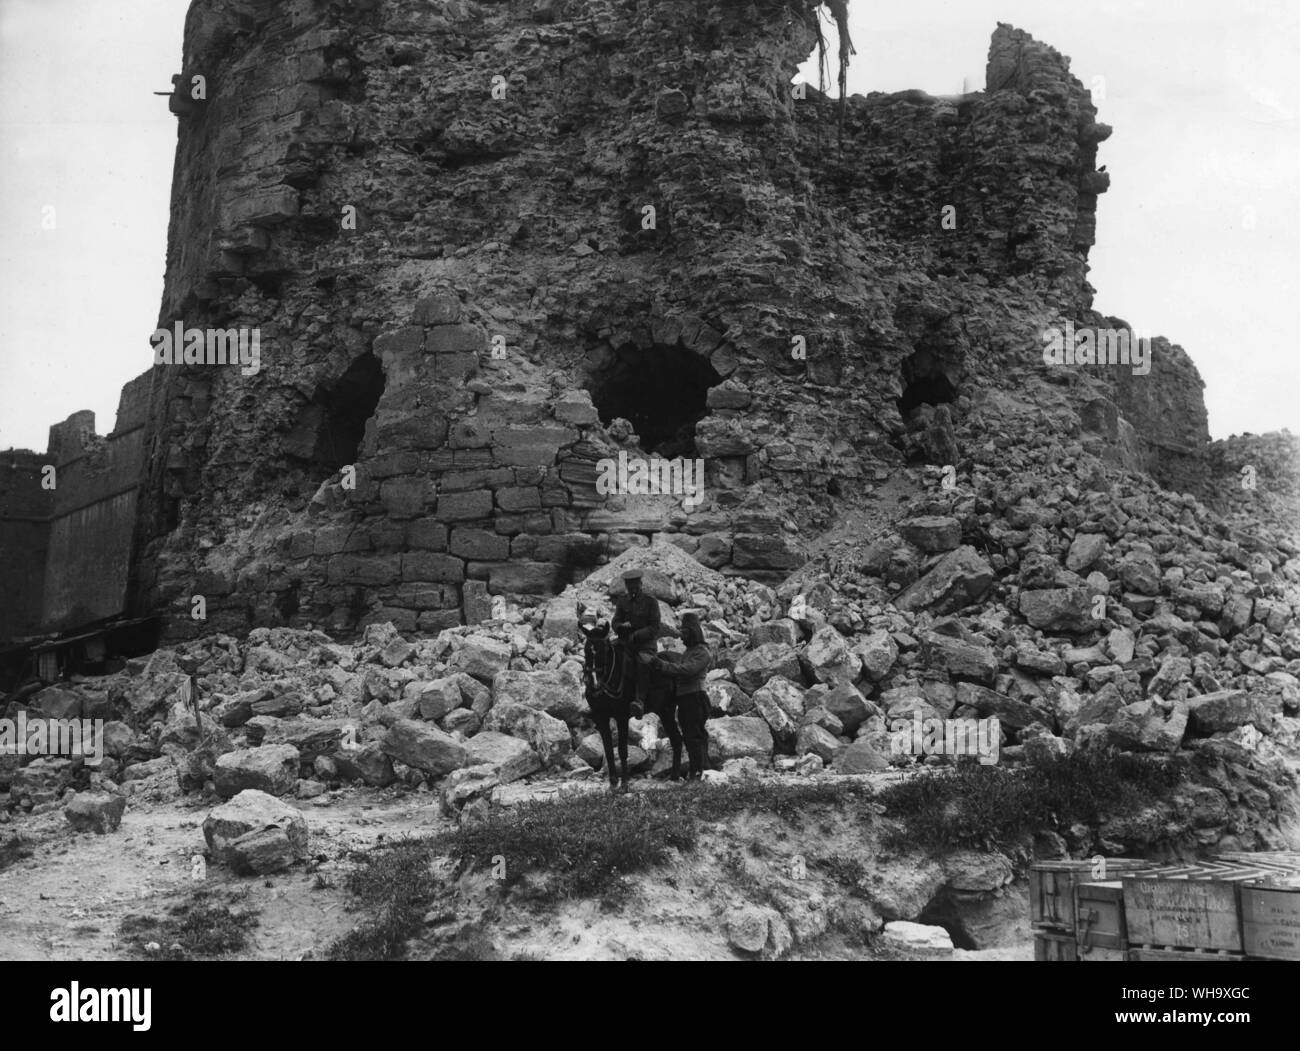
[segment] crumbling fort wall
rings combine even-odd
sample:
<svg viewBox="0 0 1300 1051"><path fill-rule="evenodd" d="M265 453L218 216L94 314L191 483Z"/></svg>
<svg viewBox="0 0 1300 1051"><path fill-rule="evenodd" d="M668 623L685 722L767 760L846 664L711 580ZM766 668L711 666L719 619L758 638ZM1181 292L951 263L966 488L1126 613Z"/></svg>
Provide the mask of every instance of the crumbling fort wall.
<svg viewBox="0 0 1300 1051"><path fill-rule="evenodd" d="M1081 426L1129 466L1158 471L1162 446L1197 449L1207 441L1199 378L1187 355L1163 342L1150 375L1129 380L1101 370L1052 371L1042 364L1042 328L1061 319L1101 326L1086 276L1098 200L1110 177L1096 170L1097 147L1110 133L1062 55L1007 25L993 34L986 91L939 99L914 91L837 100L790 83L816 45L819 5L808 0L438 2L193 0L173 107L179 126L161 327L257 331L262 354L256 371L209 363L155 365L150 382L130 597L135 610L167 610L172 634L286 623L347 631L383 619L405 630L431 630L485 616L491 596L552 594L602 560L663 534L711 567L775 581L790 571L838 504L862 496L908 458L936 456L917 436L937 403L966 416L976 391L1063 383L1082 407ZM703 460L703 500L600 492L600 466L626 452ZM203 595L209 619L190 621L193 596Z"/></svg>
<svg viewBox="0 0 1300 1051"><path fill-rule="evenodd" d="M5 453L0 464L0 549L6 554L0 567L0 641L65 629L124 612L136 513L136 494L144 473L143 441L151 373L144 373L122 389L115 428L108 436L95 435L95 414L82 410L50 428L47 450L43 454L20 449Z"/></svg>
<svg viewBox="0 0 1300 1051"><path fill-rule="evenodd" d="M45 455L27 450L11 450L0 456L0 551L5 555L0 561L0 592L5 598L0 604L0 643L13 638L35 633L40 628L44 570L48 546L48 527L52 494L42 487L42 466L49 461Z"/></svg>
<svg viewBox="0 0 1300 1051"><path fill-rule="evenodd" d="M104 438L95 437L93 415L79 426L79 434L70 434L68 422L51 430L51 450L58 446L58 484L53 494L43 589L42 624L48 629L65 628L124 612L136 513L137 493L144 468L144 432L149 404L148 393L151 376L145 372L122 389L114 430Z"/></svg>

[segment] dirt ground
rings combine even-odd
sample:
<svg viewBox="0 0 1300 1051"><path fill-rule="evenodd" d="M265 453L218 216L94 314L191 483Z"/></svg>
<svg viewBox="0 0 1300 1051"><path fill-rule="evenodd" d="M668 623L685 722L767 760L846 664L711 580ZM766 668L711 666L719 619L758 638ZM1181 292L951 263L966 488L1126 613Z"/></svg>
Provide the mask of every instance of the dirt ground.
<svg viewBox="0 0 1300 1051"><path fill-rule="evenodd" d="M237 959L294 960L321 958L330 944L361 921L342 886L354 852L409 835L425 835L449 827L434 795L354 787L311 801L292 801L302 810L311 830L311 860L270 877L239 877L216 865L203 865L201 881L194 878L194 860L205 848L201 824L214 803L176 797L168 790L139 792L129 805L119 831L105 835L72 831L60 809L18 818L0 827L0 839L18 835L31 855L0 871L0 960L48 961L117 960L132 956L117 934L120 922L130 914L156 918L189 899L199 885L222 896L245 894L241 907L257 913L258 923ZM758 823L743 818L706 839L697 852L634 879L632 893L622 907L611 911L595 901L571 901L545 912L507 908L490 932L499 954L506 959L587 960L737 959L720 927L721 911L737 896L719 859L728 848L763 835ZM1016 944L982 951L955 950L949 960L1032 960L1032 941L1022 937ZM862 959L862 952L832 939L793 949L793 959ZM831 849L824 828L816 834L819 849ZM786 853L799 850L798 836L781 846ZM835 837L842 847L849 843L844 830Z"/></svg>
<svg viewBox="0 0 1300 1051"><path fill-rule="evenodd" d="M201 824L212 806L180 801L129 806L118 831L104 836L73 831L59 810L0 826L0 835L19 834L33 855L0 872L0 960L115 960L128 955L115 934L121 919L129 914L156 915L189 898L199 881L193 877L192 859L206 849ZM269 877L239 877L217 866L204 866L204 885L213 890L246 890L248 907L258 912L259 922L241 959L295 960L317 953L354 924L340 878L349 851L370 847L384 839L431 832L442 822L436 798L424 793L395 798L368 789L342 792L327 806L297 801L310 824L312 854L318 861ZM324 876L334 886L317 889L317 874Z"/></svg>

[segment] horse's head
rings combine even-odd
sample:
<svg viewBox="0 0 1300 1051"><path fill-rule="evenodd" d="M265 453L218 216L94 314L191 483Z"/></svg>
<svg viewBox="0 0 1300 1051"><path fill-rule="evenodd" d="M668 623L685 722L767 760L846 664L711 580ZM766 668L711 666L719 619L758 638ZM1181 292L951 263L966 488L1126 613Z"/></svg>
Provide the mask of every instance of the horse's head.
<svg viewBox="0 0 1300 1051"><path fill-rule="evenodd" d="M578 627L588 646L594 641L601 641L608 638L611 626L608 621L601 622L595 610L589 610L584 604L580 603L576 606L579 622Z"/></svg>

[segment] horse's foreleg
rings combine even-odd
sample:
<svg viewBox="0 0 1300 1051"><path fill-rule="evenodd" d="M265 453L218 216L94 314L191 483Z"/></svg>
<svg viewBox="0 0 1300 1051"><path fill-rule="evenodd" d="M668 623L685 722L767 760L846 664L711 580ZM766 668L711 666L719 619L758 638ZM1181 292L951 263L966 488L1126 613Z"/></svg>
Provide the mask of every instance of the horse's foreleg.
<svg viewBox="0 0 1300 1051"><path fill-rule="evenodd" d="M617 718L618 738L618 751L621 770L621 780L626 783L628 774L627 770L628 756L629 724L629 716L624 715Z"/></svg>
<svg viewBox="0 0 1300 1051"><path fill-rule="evenodd" d="M596 717L597 730L601 738L605 757L605 771L610 780L611 785L617 785L617 776L615 768L615 760L613 738L609 717ZM624 745L623 752L625 762L626 750Z"/></svg>

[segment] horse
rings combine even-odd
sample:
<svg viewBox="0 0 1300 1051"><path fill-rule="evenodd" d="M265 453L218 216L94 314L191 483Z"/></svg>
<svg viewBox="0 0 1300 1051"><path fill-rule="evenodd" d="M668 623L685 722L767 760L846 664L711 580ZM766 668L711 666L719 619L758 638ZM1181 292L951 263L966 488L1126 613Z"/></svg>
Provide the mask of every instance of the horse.
<svg viewBox="0 0 1300 1051"><path fill-rule="evenodd" d="M585 698L603 744L606 770L610 780L611 790L627 790L627 763L628 731L631 714L630 690L632 678L628 665L628 655L624 646L615 639L610 639L610 624L579 625L584 638L584 676ZM618 728L618 754L621 765L621 778L616 774L613 735L610 726L611 718Z"/></svg>
<svg viewBox="0 0 1300 1051"><path fill-rule="evenodd" d="M623 642L610 636L610 624L605 623L579 627L584 639L584 689L586 701L601 738L605 755L605 767L610 779L611 791L627 792L627 765L629 726L636 689L635 671L630 666L631 652ZM646 680L646 712L654 711L671 690L671 682L643 667L638 670ZM618 730L618 773L615 767L614 734L609 724L612 719Z"/></svg>

